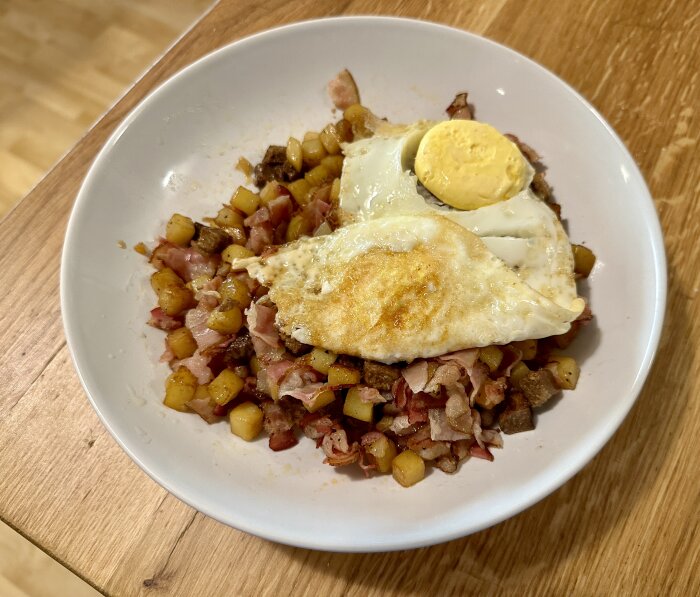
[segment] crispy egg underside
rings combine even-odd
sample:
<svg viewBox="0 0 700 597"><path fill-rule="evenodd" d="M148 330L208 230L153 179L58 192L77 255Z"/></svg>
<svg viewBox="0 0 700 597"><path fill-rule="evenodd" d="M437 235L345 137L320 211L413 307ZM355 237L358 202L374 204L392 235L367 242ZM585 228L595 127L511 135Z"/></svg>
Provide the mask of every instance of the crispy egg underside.
<svg viewBox="0 0 700 597"><path fill-rule="evenodd" d="M359 222L341 228L326 236L301 239L282 247L273 255L234 261L234 269L246 269L251 276L268 287L270 299L278 306L277 324L283 332L302 342L336 352L389 363L439 355L465 348L491 345L564 333L578 313L558 305L522 281L516 273L490 251L479 237L441 215L424 213L413 215L405 214Z"/></svg>

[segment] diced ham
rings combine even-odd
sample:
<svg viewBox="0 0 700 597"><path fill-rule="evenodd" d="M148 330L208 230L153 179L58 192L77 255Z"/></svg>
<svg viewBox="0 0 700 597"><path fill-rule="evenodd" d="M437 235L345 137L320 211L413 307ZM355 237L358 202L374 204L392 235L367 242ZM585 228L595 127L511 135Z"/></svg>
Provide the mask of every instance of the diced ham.
<svg viewBox="0 0 700 597"><path fill-rule="evenodd" d="M221 297L218 291L221 285L222 277L216 276L203 284L195 293L195 300L201 303L210 310L215 308L218 304Z"/></svg>
<svg viewBox="0 0 700 597"><path fill-rule="evenodd" d="M186 405L208 423L211 424L221 420L221 417L215 415L215 405L207 398L200 398L188 401Z"/></svg>
<svg viewBox="0 0 700 597"><path fill-rule="evenodd" d="M468 349L442 355L438 359L444 362L455 362L466 371L474 366L478 358L479 353L479 349Z"/></svg>
<svg viewBox="0 0 700 597"><path fill-rule="evenodd" d="M172 317L165 314L159 306L150 311L151 317L147 324L160 330L168 331L180 328L183 324L181 320Z"/></svg>
<svg viewBox="0 0 700 597"><path fill-rule="evenodd" d="M356 84L350 72L346 68L336 75L337 76L328 83L328 93L332 102L337 109L344 110L354 104L360 104L360 99L359 92Z"/></svg>
<svg viewBox="0 0 700 597"><path fill-rule="evenodd" d="M449 362L439 366L428 383L425 386L423 391L430 393L437 391L442 386L447 386L456 383L462 376L460 366L455 363Z"/></svg>
<svg viewBox="0 0 700 597"><path fill-rule="evenodd" d="M271 363L264 367L267 380L268 383L272 383L279 386L280 381L285 375L289 369L295 365L293 361L286 359L285 359Z"/></svg>
<svg viewBox="0 0 700 597"><path fill-rule="evenodd" d="M315 231L324 221L331 209L331 204L320 198L314 198L305 206L303 212L302 212L304 219L310 222L313 231Z"/></svg>
<svg viewBox="0 0 700 597"><path fill-rule="evenodd" d="M428 415L430 426L430 436L433 441L453 441L467 439L471 437L470 435L456 430L451 427L448 421L446 413L444 409L429 409Z"/></svg>
<svg viewBox="0 0 700 597"><path fill-rule="evenodd" d="M256 303L251 305L246 312L247 318L247 325L255 346L256 353L259 353L258 347L255 342L256 339L273 348L280 348L281 346L279 335L274 325L276 312L273 308Z"/></svg>
<svg viewBox="0 0 700 597"><path fill-rule="evenodd" d="M371 387L367 387L361 386L359 389L359 394L361 401L367 403L378 404L387 402L387 399L375 388Z"/></svg>
<svg viewBox="0 0 700 597"><path fill-rule="evenodd" d="M477 458L484 459L493 462L494 458L490 451L486 447L482 447L477 444L473 444L470 448L470 455Z"/></svg>
<svg viewBox="0 0 700 597"><path fill-rule="evenodd" d="M332 432L324 436L322 442L321 446L326 456L324 463L334 466L345 466L353 463L358 460L360 455L359 446L357 441L350 445L345 431L341 429Z"/></svg>
<svg viewBox="0 0 700 597"><path fill-rule="evenodd" d="M164 341L165 347L164 351L161 356L159 360L161 362L168 363L175 359L175 355L170 347L169 343L167 343L167 337Z"/></svg>
<svg viewBox="0 0 700 597"><path fill-rule="evenodd" d="M270 401L264 401L262 407L264 416L263 421L263 425L266 432L270 434L269 443L269 447L274 451L278 451L290 448L298 443L298 441L293 431L294 424L290 413L283 408L280 404Z"/></svg>
<svg viewBox="0 0 700 597"><path fill-rule="evenodd" d="M488 379L489 369L487 365L480 361L476 361L472 367L467 368L467 374L470 380L472 387L470 395L470 402L473 403L482 386Z"/></svg>
<svg viewBox="0 0 700 597"><path fill-rule="evenodd" d="M250 216L244 219L244 225L248 227L252 227L260 225L270 220L270 212L266 206L262 206Z"/></svg>
<svg viewBox="0 0 700 597"><path fill-rule="evenodd" d="M288 392L296 390L303 389L309 385L315 385L319 383L323 376L314 369L307 365L298 362L287 368L278 380L280 396L289 395Z"/></svg>
<svg viewBox="0 0 700 597"><path fill-rule="evenodd" d="M248 239L245 246L254 253L259 254L267 247L274 243L274 229L269 220L258 225L253 226L250 230Z"/></svg>
<svg viewBox="0 0 700 597"><path fill-rule="evenodd" d="M394 418L391 425L388 429L397 435L407 435L416 431L416 425L410 423L407 415L401 415Z"/></svg>
<svg viewBox="0 0 700 597"><path fill-rule="evenodd" d="M305 436L315 440L319 440L324 436L331 433L333 430L333 421L326 415L322 415L318 413L308 414L301 420L300 425Z"/></svg>
<svg viewBox="0 0 700 597"><path fill-rule="evenodd" d="M396 407L402 410L406 406L408 399L412 393L406 381L402 375L392 385L392 393Z"/></svg>
<svg viewBox="0 0 700 597"><path fill-rule="evenodd" d="M186 367L196 377L199 384L202 385L208 383L214 378L211 370L209 367L210 357L204 355L197 349L192 356L172 363L171 366L175 371L180 366Z"/></svg>
<svg viewBox="0 0 700 597"><path fill-rule="evenodd" d="M424 426L412 436L407 439L407 447L415 452L425 460L434 460L440 457L450 454L450 445L446 442L432 440L430 436L431 432L430 426Z"/></svg>
<svg viewBox="0 0 700 597"><path fill-rule="evenodd" d="M361 446L365 447L387 436L378 431L371 431L361 436L360 441Z"/></svg>
<svg viewBox="0 0 700 597"><path fill-rule="evenodd" d="M269 210L270 220L273 226L278 226L281 222L289 220L292 214L293 209L293 205L289 195L284 194L270 201L267 205L267 209Z"/></svg>
<svg viewBox="0 0 700 597"><path fill-rule="evenodd" d="M445 406L446 415L448 422L453 429L470 435L472 431L472 420L469 400L463 385L458 383L447 386L448 399Z"/></svg>
<svg viewBox="0 0 700 597"><path fill-rule="evenodd" d="M423 391L428 382L428 361L421 360L413 363L404 369L402 371L402 375L412 392L416 393Z"/></svg>
<svg viewBox="0 0 700 597"><path fill-rule="evenodd" d="M160 245L154 250L151 261L156 267L163 266L171 267L180 277L186 281L190 281L201 276L213 277L216 272L220 259L217 255L204 255L192 247L181 247L168 242L163 240Z"/></svg>
<svg viewBox="0 0 700 597"><path fill-rule="evenodd" d="M420 392L410 397L407 404L408 419L411 424L424 422L428 422L428 410L431 408L437 408L444 407L445 401L441 398L436 398L426 393Z"/></svg>
<svg viewBox="0 0 700 597"><path fill-rule="evenodd" d="M298 400L299 400L306 405L310 405L319 393L327 387L323 383L317 382L315 383L311 383L299 388L280 389L279 397L289 396Z"/></svg>
<svg viewBox="0 0 700 597"><path fill-rule="evenodd" d="M211 312L204 304L200 303L197 307L188 311L185 317L185 324L192 334L200 351L204 351L209 347L222 343L225 339L225 337L207 326L207 322Z"/></svg>

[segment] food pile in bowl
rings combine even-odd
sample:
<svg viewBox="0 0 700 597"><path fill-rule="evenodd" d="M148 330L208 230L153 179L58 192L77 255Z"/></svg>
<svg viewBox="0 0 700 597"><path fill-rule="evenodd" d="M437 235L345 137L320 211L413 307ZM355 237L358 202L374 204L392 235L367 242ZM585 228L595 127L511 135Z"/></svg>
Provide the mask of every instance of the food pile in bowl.
<svg viewBox="0 0 700 597"><path fill-rule="evenodd" d="M238 162L257 188L239 187L217 213L199 223L183 214L173 214L155 248L138 247L156 270L150 278L158 303L148 323L167 332L162 359L173 369L166 382L164 404L178 411L196 413L209 424L227 420L233 434L249 442L266 432L271 450L291 449L304 436L315 441L330 466L359 466L366 475L391 473L403 487L423 480L428 465L453 474L470 457L493 460L493 449L503 447L503 435L534 430L533 412L564 390L575 389L580 366L563 353L592 315L576 288L576 280L589 275L596 259L590 249L570 243L536 152L516 137L473 119L466 93L459 93L447 109L448 120L393 124L363 107L352 75L344 70L329 85L329 94L343 117L316 131L268 148L261 163Z"/></svg>

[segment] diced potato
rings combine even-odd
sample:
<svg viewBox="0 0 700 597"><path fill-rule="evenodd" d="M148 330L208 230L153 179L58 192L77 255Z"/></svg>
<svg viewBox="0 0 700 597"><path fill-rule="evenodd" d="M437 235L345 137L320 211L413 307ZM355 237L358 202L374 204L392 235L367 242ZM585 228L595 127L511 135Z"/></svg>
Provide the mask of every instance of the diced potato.
<svg viewBox="0 0 700 597"><path fill-rule="evenodd" d="M257 356L252 356L249 363L250 365L250 369L254 375L257 375L262 368L262 367L259 360Z"/></svg>
<svg viewBox="0 0 700 597"><path fill-rule="evenodd" d="M302 153L304 165L310 168L318 165L323 157L327 156L327 153L319 138L315 138L302 141Z"/></svg>
<svg viewBox="0 0 700 597"><path fill-rule="evenodd" d="M307 141L317 139L319 139L320 135L318 132L311 131L307 131L304 135L302 141Z"/></svg>
<svg viewBox="0 0 700 597"><path fill-rule="evenodd" d="M388 415L384 415L376 424L375 427L377 431L384 432L390 428L394 421L394 417Z"/></svg>
<svg viewBox="0 0 700 597"><path fill-rule="evenodd" d="M228 263L232 263L237 259L245 258L254 256L254 253L250 250L240 245L234 243L230 245L223 250L221 255L223 260Z"/></svg>
<svg viewBox="0 0 700 597"><path fill-rule="evenodd" d="M158 298L158 305L167 316L176 316L186 309L191 308L194 304L194 298L192 292L183 286L169 286L160 291Z"/></svg>
<svg viewBox="0 0 700 597"><path fill-rule="evenodd" d="M349 121L348 122L344 117L335 123L335 128L341 142L348 142L353 140L353 136L352 127Z"/></svg>
<svg viewBox="0 0 700 597"><path fill-rule="evenodd" d="M260 191L259 195L261 203L264 205L277 198L280 196L280 189L283 188L278 181L268 181L265 185Z"/></svg>
<svg viewBox="0 0 700 597"><path fill-rule="evenodd" d="M512 384L517 388L519 383L531 370L523 362L519 362L512 368L510 378Z"/></svg>
<svg viewBox="0 0 700 597"><path fill-rule="evenodd" d="M194 395L194 399L205 399L209 400L211 399L210 395L208 391L208 383L203 385L199 385L196 390Z"/></svg>
<svg viewBox="0 0 700 597"><path fill-rule="evenodd" d="M289 190L297 204L301 205L305 205L310 201L309 193L311 186L305 179L301 178L286 185L288 190Z"/></svg>
<svg viewBox="0 0 700 597"><path fill-rule="evenodd" d="M204 285L208 283L211 279L211 277L206 275L201 275L185 284L185 287L192 291L195 294L199 291L203 289Z"/></svg>
<svg viewBox="0 0 700 597"><path fill-rule="evenodd" d="M160 294L161 291L170 286L182 287L184 285L184 281L171 269L166 267L152 274L150 279L151 285L156 294Z"/></svg>
<svg viewBox="0 0 700 597"><path fill-rule="evenodd" d="M594 253L588 248L582 245L573 244L572 247L574 258L574 272L585 278L589 276L595 264L596 258Z"/></svg>
<svg viewBox="0 0 700 597"><path fill-rule="evenodd" d="M369 110L360 104L353 104L346 109L344 113L344 119L350 123L353 134L356 137L367 137L372 135L372 130L371 126L372 122L375 118Z"/></svg>
<svg viewBox="0 0 700 597"><path fill-rule="evenodd" d="M239 186L233 195L230 201L232 206L249 216L253 214L258 208L260 201L260 199L258 195L250 190L242 186Z"/></svg>
<svg viewBox="0 0 700 597"><path fill-rule="evenodd" d="M222 405L227 403L231 400L235 398L244 386L244 381L229 369L224 369L209 385L209 393L212 399L218 404Z"/></svg>
<svg viewBox="0 0 700 597"><path fill-rule="evenodd" d="M580 369L578 364L575 359L567 356L562 356L557 355L549 357L549 364L555 364L555 366L551 369L559 386L563 389L571 390L576 388L580 373Z"/></svg>
<svg viewBox="0 0 700 597"><path fill-rule="evenodd" d="M385 436L382 437L369 444L366 448L366 451L373 456L376 462L378 471L382 473L389 473L392 469L392 462L397 454L396 444Z"/></svg>
<svg viewBox="0 0 700 597"><path fill-rule="evenodd" d="M503 353L499 347L494 345L480 348L479 359L489 367L490 372L495 372L500 365L503 358Z"/></svg>
<svg viewBox="0 0 700 597"><path fill-rule="evenodd" d="M243 323L243 319L241 309L235 305L232 309L222 310L216 309L210 313L207 323L207 327L225 335L235 334L239 331Z"/></svg>
<svg viewBox="0 0 700 597"><path fill-rule="evenodd" d="M410 450L405 450L393 459L391 466L393 476L398 483L405 487L409 487L417 483L423 479L425 475L425 463L419 455Z"/></svg>
<svg viewBox="0 0 700 597"><path fill-rule="evenodd" d="M243 402L232 409L229 414L230 427L233 434L238 436L247 441L251 441L259 435L263 427L263 412L258 406L251 402Z"/></svg>
<svg viewBox="0 0 700 597"><path fill-rule="evenodd" d="M241 309L245 309L251 304L251 296L248 287L245 282L240 279L233 276L228 276L222 283L219 289L219 293L223 302L229 300L238 304Z"/></svg>
<svg viewBox="0 0 700 597"><path fill-rule="evenodd" d="M218 225L224 228L242 228L243 226L244 217L237 211L232 208L233 207L224 206L219 211L214 221Z"/></svg>
<svg viewBox="0 0 700 597"><path fill-rule="evenodd" d="M521 351L523 360L531 360L535 358L537 353L538 348L538 344L537 340L533 339L527 340L512 342L512 346L517 349Z"/></svg>
<svg viewBox="0 0 700 597"><path fill-rule="evenodd" d="M320 132L319 136L320 140L328 154L334 155L335 154L339 154L341 150L340 145L341 139L339 133L338 133L334 124L329 124Z"/></svg>
<svg viewBox="0 0 700 597"><path fill-rule="evenodd" d="M324 165L319 165L314 167L305 174L305 179L311 187L317 187L329 182L334 178L334 174L329 171Z"/></svg>
<svg viewBox="0 0 700 597"><path fill-rule="evenodd" d="M337 205L339 200L340 188L340 178L335 178L332 183L329 197L332 203Z"/></svg>
<svg viewBox="0 0 700 597"><path fill-rule="evenodd" d="M189 411L185 403L193 399L197 389L197 379L186 367L181 367L169 375L166 381L166 389L164 403L167 407L183 412Z"/></svg>
<svg viewBox="0 0 700 597"><path fill-rule="evenodd" d="M301 214L297 214L291 218L286 233L286 241L289 242L296 240L303 236L308 236L311 232L311 222L305 218Z"/></svg>
<svg viewBox="0 0 700 597"><path fill-rule="evenodd" d="M359 369L339 364L332 364L328 370L328 385L332 386L349 385L355 385L360 383L361 373Z"/></svg>
<svg viewBox="0 0 700 597"><path fill-rule="evenodd" d="M335 400L335 393L331 390L323 390L316 395L311 401L305 404L306 410L312 413L315 412L321 408L331 403Z"/></svg>
<svg viewBox="0 0 700 597"><path fill-rule="evenodd" d="M315 347L309 355L309 365L317 371L326 375L329 373L329 367L337 360L337 354Z"/></svg>
<svg viewBox="0 0 700 597"><path fill-rule="evenodd" d="M188 244L193 237L195 232L195 227L191 218L175 213L171 217L166 226L166 239L172 243L183 246Z"/></svg>
<svg viewBox="0 0 700 597"><path fill-rule="evenodd" d="M339 155L329 155L321 160L321 165L325 167L333 176L337 177L341 175L343 164L343 156Z"/></svg>
<svg viewBox="0 0 700 597"><path fill-rule="evenodd" d="M173 353L177 359L182 359L187 358L193 355L197 347L197 345L189 329L185 327L183 327L169 332L167 336L167 343Z"/></svg>
<svg viewBox="0 0 700 597"><path fill-rule="evenodd" d="M360 396L360 391L357 386L353 386L348 390L343 407L343 414L350 417L366 422L371 422L373 415L373 404L369 402L364 402Z"/></svg>
<svg viewBox="0 0 700 597"><path fill-rule="evenodd" d="M302 167L302 146L300 141L294 137L290 137L287 143L286 150L286 159L290 162L297 172L300 172Z"/></svg>

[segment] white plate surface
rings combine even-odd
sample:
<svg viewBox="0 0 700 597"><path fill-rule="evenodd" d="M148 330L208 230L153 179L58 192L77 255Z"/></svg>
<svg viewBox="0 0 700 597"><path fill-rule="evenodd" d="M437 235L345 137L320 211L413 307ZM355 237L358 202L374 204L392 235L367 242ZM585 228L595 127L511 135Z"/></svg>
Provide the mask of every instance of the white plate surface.
<svg viewBox="0 0 700 597"><path fill-rule="evenodd" d="M340 551L372 551L415 547L452 539L485 528L519 512L556 489L585 465L604 445L629 411L647 375L659 338L665 305L666 273L661 231L651 198L636 165L612 129L592 107L561 80L523 56L483 38L434 24L391 18L359 17L306 22L265 32L227 46L191 65L153 92L120 125L96 159L77 198L68 229L62 261L61 298L67 339L82 383L104 425L139 466L172 493L209 516L250 533L292 545ZM266 438L249 444L231 435L225 424L207 426L198 417L167 410L161 402L167 367L158 363L164 336L144 324L155 301L148 284L149 268L141 255L117 247L119 239L130 245L156 238L174 210L197 217L213 213L244 178L232 167L242 154L255 162L267 146L321 126L333 118L324 85L343 66L354 72L365 105L397 122L444 117L444 108L458 91L468 90L478 118L517 135L538 150L549 168L548 176L568 222L571 239L594 248L599 260L585 290L597 317L572 350L583 366L579 387L538 416L536 431L507 437L493 464L472 458L454 476L435 471L412 489L403 489L387 475L367 480L322 464L323 456L308 439L282 454L269 451ZM290 56L296 56L297 68L289 68Z"/></svg>

